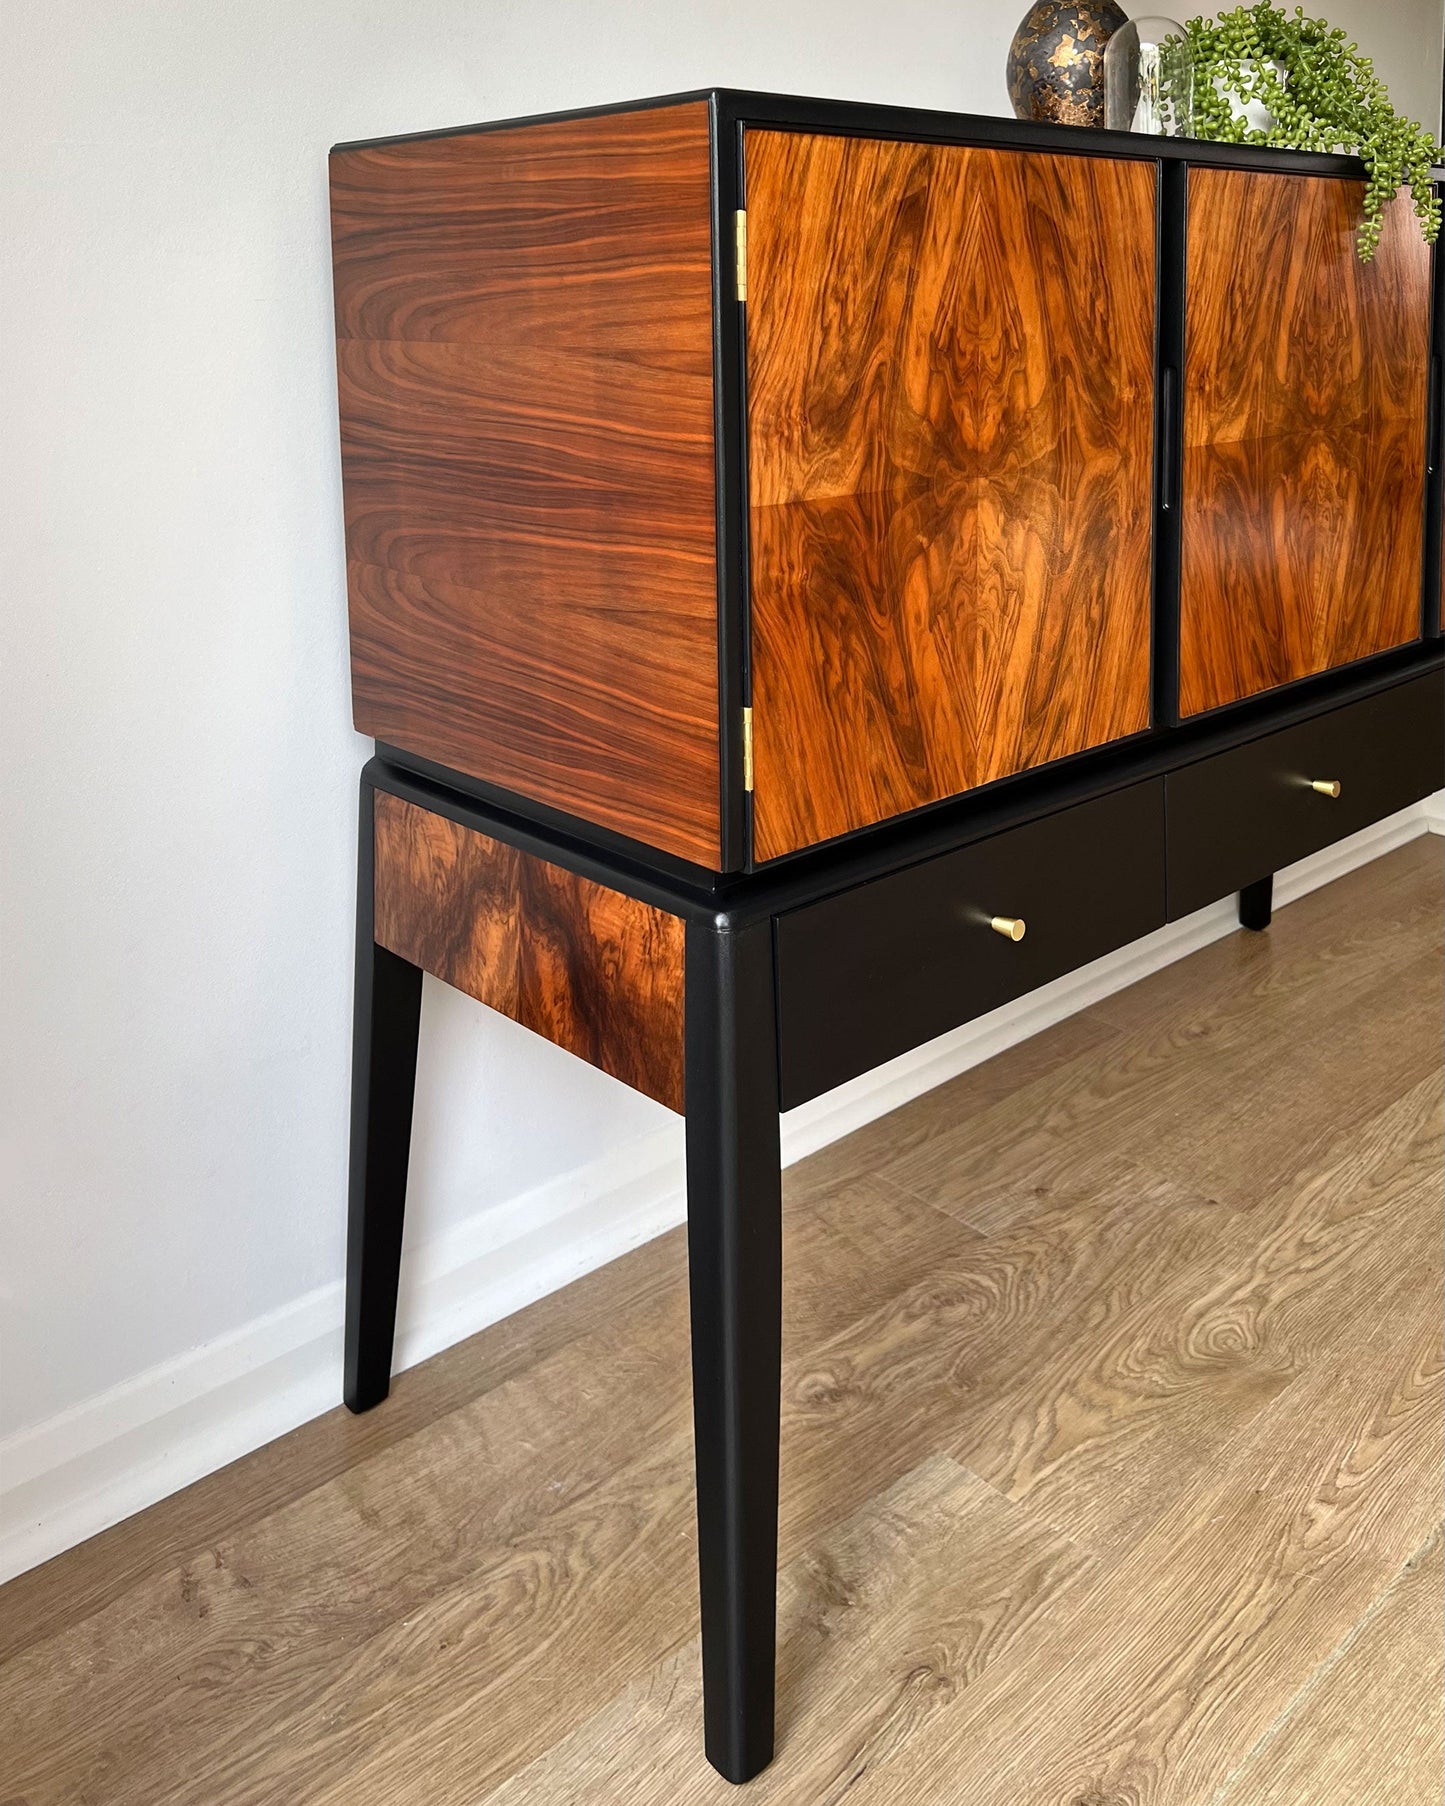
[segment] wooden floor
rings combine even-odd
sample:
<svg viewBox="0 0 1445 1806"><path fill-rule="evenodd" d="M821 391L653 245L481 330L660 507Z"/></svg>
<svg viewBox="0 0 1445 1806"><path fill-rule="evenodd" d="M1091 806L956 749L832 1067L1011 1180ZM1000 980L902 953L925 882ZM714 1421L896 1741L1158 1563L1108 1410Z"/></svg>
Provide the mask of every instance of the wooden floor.
<svg viewBox="0 0 1445 1806"><path fill-rule="evenodd" d="M788 1174L779 1757L741 1797L700 1759L684 1244L670 1235L402 1378L386 1406L358 1421L339 1411L0 1590L0 1806L607 1806L749 1800L849 1806L1436 1806L1441 1796L1441 842L1429 838L1282 911L1268 935L1237 934L935 1092Z"/></svg>

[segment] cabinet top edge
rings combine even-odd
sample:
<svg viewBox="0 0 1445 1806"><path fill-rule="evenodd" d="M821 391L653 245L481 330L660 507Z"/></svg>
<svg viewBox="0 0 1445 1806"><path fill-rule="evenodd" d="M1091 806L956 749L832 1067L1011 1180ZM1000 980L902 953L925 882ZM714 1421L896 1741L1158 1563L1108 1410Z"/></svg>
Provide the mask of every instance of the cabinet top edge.
<svg viewBox="0 0 1445 1806"><path fill-rule="evenodd" d="M1356 156L1188 139L1159 138L1096 128L1038 123L1001 116L715 87L434 129L341 141L331 147L332 155L373 148L709 102L721 131L749 125L785 130L812 130L1042 150L1092 156L1119 157L1358 179L1366 177L1363 163ZM1445 179L1445 167L1435 173Z"/></svg>

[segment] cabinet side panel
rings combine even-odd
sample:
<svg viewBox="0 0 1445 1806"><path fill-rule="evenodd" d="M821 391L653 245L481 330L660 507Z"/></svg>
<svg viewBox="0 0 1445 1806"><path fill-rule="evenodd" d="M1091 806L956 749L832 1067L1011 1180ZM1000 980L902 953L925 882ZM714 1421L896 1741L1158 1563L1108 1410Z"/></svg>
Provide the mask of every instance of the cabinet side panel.
<svg viewBox="0 0 1445 1806"><path fill-rule="evenodd" d="M332 156L332 221L355 722L361 732L698 863L717 865L719 843L718 651L715 532L709 127L706 103L345 150Z"/></svg>
<svg viewBox="0 0 1445 1806"><path fill-rule="evenodd" d="M1180 713L1200 713L1413 640L1419 634L1431 258L1405 194L1391 202L1374 261L1362 265L1354 249L1364 185L1338 179L1194 168L1189 176L1180 657Z"/></svg>
<svg viewBox="0 0 1445 1806"><path fill-rule="evenodd" d="M383 792L375 801L375 935L379 944L680 1113L683 1109L684 927L683 920Z"/></svg>
<svg viewBox="0 0 1445 1806"><path fill-rule="evenodd" d="M747 303L755 857L768 859L1148 727L1156 171L1148 162L750 130L745 141L750 279Z"/></svg>

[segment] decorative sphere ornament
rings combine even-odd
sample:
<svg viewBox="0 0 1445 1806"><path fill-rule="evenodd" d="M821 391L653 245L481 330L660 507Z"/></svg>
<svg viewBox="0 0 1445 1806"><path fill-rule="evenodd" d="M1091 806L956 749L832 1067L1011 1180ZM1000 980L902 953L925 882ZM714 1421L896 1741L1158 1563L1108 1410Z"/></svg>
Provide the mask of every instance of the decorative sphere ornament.
<svg viewBox="0 0 1445 1806"><path fill-rule="evenodd" d="M1127 22L1127 16L1115 0L1075 3L1071 0L1036 0L1021 22L1012 42L1007 65L1008 92L1016 115L1022 119L1097 127L1103 124L1104 104L1103 55L1109 36Z"/></svg>

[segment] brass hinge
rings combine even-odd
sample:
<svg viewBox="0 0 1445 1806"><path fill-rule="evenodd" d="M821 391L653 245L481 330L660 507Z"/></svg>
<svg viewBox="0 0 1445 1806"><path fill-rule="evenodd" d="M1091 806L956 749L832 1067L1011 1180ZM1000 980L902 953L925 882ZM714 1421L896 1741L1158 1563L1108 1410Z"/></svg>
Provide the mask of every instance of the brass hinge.
<svg viewBox="0 0 1445 1806"><path fill-rule="evenodd" d="M735 253L736 297L739 303L745 303L747 298L747 215L745 210L738 210L735 214Z"/></svg>
<svg viewBox="0 0 1445 1806"><path fill-rule="evenodd" d="M743 783L744 792L752 792L754 788L753 717L752 707L745 707L742 711Z"/></svg>

